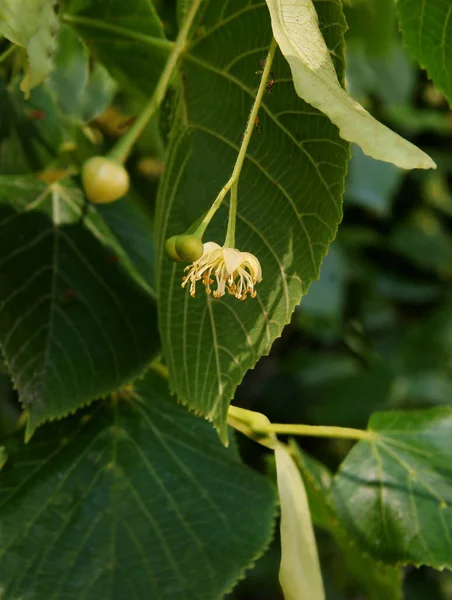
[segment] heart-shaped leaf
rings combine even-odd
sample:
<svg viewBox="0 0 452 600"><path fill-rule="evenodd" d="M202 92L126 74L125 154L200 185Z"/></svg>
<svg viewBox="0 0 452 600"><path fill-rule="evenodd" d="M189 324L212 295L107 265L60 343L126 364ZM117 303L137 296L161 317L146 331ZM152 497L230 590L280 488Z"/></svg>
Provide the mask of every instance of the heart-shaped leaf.
<svg viewBox="0 0 452 600"><path fill-rule="evenodd" d="M184 58L182 89L164 175L159 191L157 225L160 238L157 257L160 328L172 387L182 401L214 422L224 442L227 436L226 417L229 402L245 373L269 349L284 327L312 281L318 277L320 265L342 217L341 201L349 146L338 137L337 130L326 117L301 101L295 94L288 65L279 52L272 68L274 83L260 110L260 122L251 139L239 184L238 219L236 236L238 250L254 253L263 267L263 281L257 287L257 298L241 302L232 296L216 299L206 295L200 283L195 299L180 287L184 267L171 262L163 251L164 241L172 235L183 232L206 211L230 176L259 80L259 74L272 38L269 15L263 2L251 1L245 8L241 0L230 1L222 19L216 1L205 2L205 10L189 52ZM343 70L342 51L344 22L340 0L317 3L326 39L334 54L340 77ZM208 228L205 238L221 244L226 233L227 201Z"/></svg>
<svg viewBox="0 0 452 600"><path fill-rule="evenodd" d="M96 404L83 413L43 427L25 447L18 436L10 443L8 460L0 475L0 518L2 525L0 555L0 588L4 600L23 597L32 600L95 600L151 599L212 600L222 598L253 560L265 549L272 531L275 497L272 487L264 478L243 465L234 449L223 449L210 425L169 400L166 382L152 374L139 384L135 392L125 393L114 401Z"/></svg>
<svg viewBox="0 0 452 600"><path fill-rule="evenodd" d="M421 411L376 413L371 417L368 429L374 436L368 441L360 441L352 450L342 464L333 484L333 492L340 516L345 525L357 538L365 550L382 560L389 562L424 564L437 568L452 567L452 447L450 442L452 435L452 408L446 407Z"/></svg>

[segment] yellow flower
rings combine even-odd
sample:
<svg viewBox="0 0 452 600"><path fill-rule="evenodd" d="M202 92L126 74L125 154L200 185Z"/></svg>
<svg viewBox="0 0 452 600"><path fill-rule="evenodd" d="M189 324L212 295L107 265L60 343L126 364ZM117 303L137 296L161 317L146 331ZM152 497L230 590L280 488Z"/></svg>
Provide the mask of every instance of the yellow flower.
<svg viewBox="0 0 452 600"><path fill-rule="evenodd" d="M208 242L203 245L203 255L196 261L184 269L189 272L183 277L182 288L190 282L190 296L195 297L196 285L197 281L202 280L208 294L212 293L215 298L221 298L227 292L241 300L245 300L248 292L252 298L256 297L255 284L262 280L262 271L259 261L252 253L242 252L234 248L222 247L213 242ZM216 279L217 289L212 291L210 286Z"/></svg>

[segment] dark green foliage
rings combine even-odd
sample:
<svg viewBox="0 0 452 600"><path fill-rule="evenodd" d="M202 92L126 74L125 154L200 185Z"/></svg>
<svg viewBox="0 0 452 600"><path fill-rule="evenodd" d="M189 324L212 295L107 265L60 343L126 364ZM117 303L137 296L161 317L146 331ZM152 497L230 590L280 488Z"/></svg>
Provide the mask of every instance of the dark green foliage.
<svg viewBox="0 0 452 600"><path fill-rule="evenodd" d="M153 374L138 385L133 396L126 391L115 400L95 404L88 410L63 421L43 427L25 447L19 437L9 442L8 460L0 475L0 518L1 522L0 577L3 598L58 599L71 600L103 598L107 599L144 598L218 600L267 544L271 533L274 507L274 491L266 480L241 464L235 450L223 448L208 423L192 415L169 399L166 383Z"/></svg>

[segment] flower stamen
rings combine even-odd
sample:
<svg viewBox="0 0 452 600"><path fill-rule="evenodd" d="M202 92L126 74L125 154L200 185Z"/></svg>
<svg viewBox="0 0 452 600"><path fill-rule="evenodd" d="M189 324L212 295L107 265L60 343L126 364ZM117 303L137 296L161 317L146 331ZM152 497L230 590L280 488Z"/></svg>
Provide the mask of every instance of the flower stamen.
<svg viewBox="0 0 452 600"><path fill-rule="evenodd" d="M262 280L262 271L258 259L250 253L240 251L234 248L222 247L213 242L207 242L203 247L203 255L186 268L182 283L183 288L190 283L189 293L194 298L196 291L196 283L201 280L208 294L212 294L216 299L225 295L226 291L240 300L246 300L248 293L252 298L256 297L255 285ZM212 290L211 286L216 282L216 289Z"/></svg>

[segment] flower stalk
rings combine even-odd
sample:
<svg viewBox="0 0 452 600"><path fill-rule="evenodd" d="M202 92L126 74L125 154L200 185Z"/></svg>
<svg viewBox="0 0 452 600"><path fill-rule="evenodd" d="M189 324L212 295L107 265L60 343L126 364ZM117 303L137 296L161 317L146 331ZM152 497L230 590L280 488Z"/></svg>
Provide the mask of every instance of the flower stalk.
<svg viewBox="0 0 452 600"><path fill-rule="evenodd" d="M228 224L224 246L235 248L235 233L238 190L238 184L241 172L258 114L271 72L271 67L277 46L276 39L272 38L269 50L262 73L261 80L258 89L247 123L235 164L231 176L221 190L210 208L206 213L196 230L196 235L202 237L209 224L213 217L220 207L224 199L229 191L231 193Z"/></svg>

